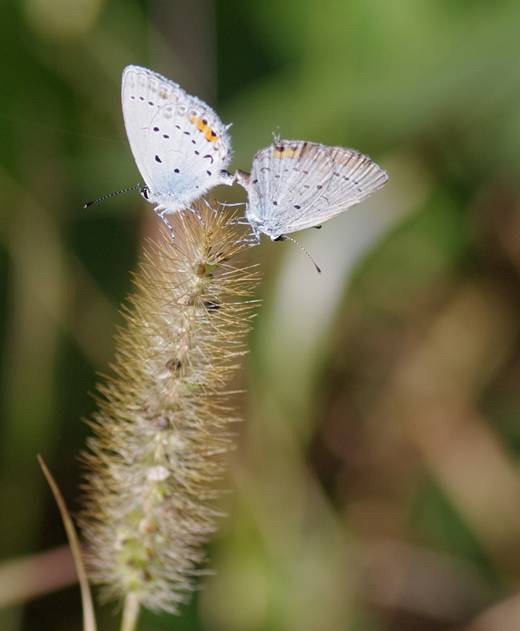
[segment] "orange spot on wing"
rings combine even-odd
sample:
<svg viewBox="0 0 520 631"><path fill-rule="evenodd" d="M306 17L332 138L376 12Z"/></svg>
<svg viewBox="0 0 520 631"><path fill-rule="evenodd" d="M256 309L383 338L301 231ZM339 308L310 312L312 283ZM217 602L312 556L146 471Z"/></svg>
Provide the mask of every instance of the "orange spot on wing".
<svg viewBox="0 0 520 631"><path fill-rule="evenodd" d="M195 127L197 127L197 129L201 131L205 131L207 124L202 117L191 115L190 120Z"/></svg>
<svg viewBox="0 0 520 631"><path fill-rule="evenodd" d="M192 123L197 129L203 133L206 139L211 142L215 142L219 137L209 126L207 122L204 118L197 116L191 114L190 119Z"/></svg>
<svg viewBox="0 0 520 631"><path fill-rule="evenodd" d="M301 156L302 152L302 148L296 146L278 145L274 145L274 157L279 158L297 158Z"/></svg>
<svg viewBox="0 0 520 631"><path fill-rule="evenodd" d="M218 138L218 136L213 130L208 128L206 131L205 136L206 140L210 141L211 142L215 142Z"/></svg>

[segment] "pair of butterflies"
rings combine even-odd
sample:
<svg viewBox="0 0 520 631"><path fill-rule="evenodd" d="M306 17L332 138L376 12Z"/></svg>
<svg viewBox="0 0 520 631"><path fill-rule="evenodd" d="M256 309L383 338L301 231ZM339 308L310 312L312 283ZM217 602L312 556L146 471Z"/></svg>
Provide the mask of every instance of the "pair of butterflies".
<svg viewBox="0 0 520 631"><path fill-rule="evenodd" d="M250 174L239 170L232 176L227 170L232 154L228 127L206 103L188 94L177 84L145 68L131 65L125 68L122 79L122 106L126 131L134 158L145 183L142 193L163 219L165 214L177 212L189 207L191 203L219 184L231 185L236 181L246 189L248 197L245 214L256 238L263 232L273 240L282 239L288 233L319 225L360 201L382 186L388 179L387 173L368 157L352 149L327 146L309 141L276 139L273 144L257 152L254 157Z"/></svg>

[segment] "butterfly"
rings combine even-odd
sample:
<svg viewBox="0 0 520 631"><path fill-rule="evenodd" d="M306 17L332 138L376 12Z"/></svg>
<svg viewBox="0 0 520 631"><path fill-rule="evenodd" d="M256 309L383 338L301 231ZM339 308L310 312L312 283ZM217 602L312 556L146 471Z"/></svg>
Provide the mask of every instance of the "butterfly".
<svg viewBox="0 0 520 631"><path fill-rule="evenodd" d="M322 223L334 217L351 206L360 202L387 182L388 178L386 171L365 155L353 149L326 145L308 141L275 139L273 144L257 152L254 157L250 174L237 170L236 179L247 191L246 217L256 238L262 233L274 240L283 240L286 234L312 227L320 227Z"/></svg>
<svg viewBox="0 0 520 631"><path fill-rule="evenodd" d="M232 157L231 141L227 132L230 126L223 123L211 107L196 97L189 95L176 83L144 67L130 65L124 69L122 77L122 107L125 126L131 150L145 184L141 189L141 193L154 207L159 216L169 225L165 215L189 208L191 203L219 184L232 184L234 179L226 169Z"/></svg>

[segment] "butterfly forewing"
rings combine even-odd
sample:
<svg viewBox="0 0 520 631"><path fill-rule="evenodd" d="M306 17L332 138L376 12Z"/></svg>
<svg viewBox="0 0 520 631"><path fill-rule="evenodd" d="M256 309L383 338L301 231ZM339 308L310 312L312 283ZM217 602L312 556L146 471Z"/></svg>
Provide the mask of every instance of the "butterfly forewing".
<svg viewBox="0 0 520 631"><path fill-rule="evenodd" d="M353 149L348 149L340 147L330 147L329 151L333 165L333 169L328 188L328 194L330 210L339 212L344 209L363 200L369 195L384 185L388 179L387 172L367 156Z"/></svg>
<svg viewBox="0 0 520 631"><path fill-rule="evenodd" d="M297 231L321 224L361 201L378 189L389 179L385 170L380 167L368 157L354 150L340 147L324 147L327 151L331 161L331 165L326 182L319 197L315 198L305 207L305 211L291 222L290 231Z"/></svg>
<svg viewBox="0 0 520 631"><path fill-rule="evenodd" d="M123 73L122 88L122 103L125 125L132 152L139 170L150 192L150 200L165 205L172 211L185 207L212 187L227 180L221 173L227 166L231 158L231 145L225 126L211 108L199 99L189 95L175 83L147 69L136 66L128 66Z"/></svg>

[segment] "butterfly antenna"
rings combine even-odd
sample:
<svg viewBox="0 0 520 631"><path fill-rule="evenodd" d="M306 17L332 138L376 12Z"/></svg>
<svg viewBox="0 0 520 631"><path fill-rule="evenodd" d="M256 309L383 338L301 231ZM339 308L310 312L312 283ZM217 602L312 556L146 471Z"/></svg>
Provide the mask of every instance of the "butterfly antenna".
<svg viewBox="0 0 520 631"><path fill-rule="evenodd" d="M139 184L128 187L115 192L111 192L91 201L86 202L83 207L85 209L91 206L99 203L116 196L124 193L136 190L143 191L146 187L139 183Z"/></svg>
<svg viewBox="0 0 520 631"><path fill-rule="evenodd" d="M313 264L316 270L320 275L322 271L314 259L308 251L302 244L292 237L288 235L283 235L283 239L280 240L288 240L295 244L301 251L303 251Z"/></svg>

